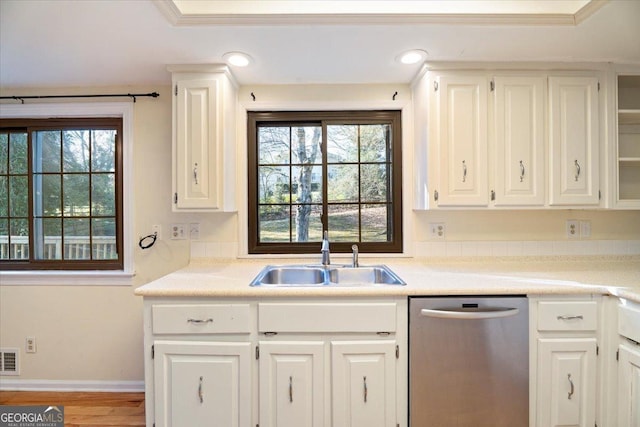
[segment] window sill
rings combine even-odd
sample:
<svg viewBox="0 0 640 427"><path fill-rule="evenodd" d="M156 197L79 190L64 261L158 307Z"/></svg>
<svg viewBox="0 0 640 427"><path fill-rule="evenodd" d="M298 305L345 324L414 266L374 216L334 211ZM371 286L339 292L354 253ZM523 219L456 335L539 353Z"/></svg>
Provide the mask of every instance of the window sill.
<svg viewBox="0 0 640 427"><path fill-rule="evenodd" d="M4 286L17 285L33 285L37 286L46 285L71 286L130 286L133 282L134 273L122 271L16 271L2 271L0 274L0 285Z"/></svg>

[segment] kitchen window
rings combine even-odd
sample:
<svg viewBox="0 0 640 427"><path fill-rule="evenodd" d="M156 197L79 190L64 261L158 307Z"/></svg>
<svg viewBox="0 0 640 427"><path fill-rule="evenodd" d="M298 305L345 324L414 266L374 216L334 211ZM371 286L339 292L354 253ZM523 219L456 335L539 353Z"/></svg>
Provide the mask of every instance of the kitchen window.
<svg viewBox="0 0 640 427"><path fill-rule="evenodd" d="M401 150L401 111L332 111L328 112L248 112L248 233L249 254L314 253L319 252L324 230L328 230L332 252L350 252L353 244L358 244L360 252L383 253L397 253L402 251Z"/></svg>
<svg viewBox="0 0 640 427"><path fill-rule="evenodd" d="M36 119L0 119L0 270L123 270L123 229L122 118L97 118Z"/></svg>

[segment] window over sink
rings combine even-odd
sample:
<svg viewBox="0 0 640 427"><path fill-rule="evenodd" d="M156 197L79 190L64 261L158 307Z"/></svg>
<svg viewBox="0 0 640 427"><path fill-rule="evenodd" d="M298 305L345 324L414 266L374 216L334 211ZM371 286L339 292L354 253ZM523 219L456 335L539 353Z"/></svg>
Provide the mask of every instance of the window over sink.
<svg viewBox="0 0 640 427"><path fill-rule="evenodd" d="M401 147L401 111L328 111L296 112L248 112L248 248L250 254L283 253L315 253L319 250L324 230L328 231L332 252L350 252L352 244L357 244L361 252L392 253L402 252Z"/></svg>

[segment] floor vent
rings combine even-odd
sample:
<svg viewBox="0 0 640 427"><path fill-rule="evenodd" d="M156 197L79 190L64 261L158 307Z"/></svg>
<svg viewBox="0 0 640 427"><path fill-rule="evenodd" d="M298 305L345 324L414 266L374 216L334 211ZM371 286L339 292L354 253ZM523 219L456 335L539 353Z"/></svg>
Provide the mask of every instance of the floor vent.
<svg viewBox="0 0 640 427"><path fill-rule="evenodd" d="M19 375L19 349L5 348L7 349L0 349L0 375Z"/></svg>

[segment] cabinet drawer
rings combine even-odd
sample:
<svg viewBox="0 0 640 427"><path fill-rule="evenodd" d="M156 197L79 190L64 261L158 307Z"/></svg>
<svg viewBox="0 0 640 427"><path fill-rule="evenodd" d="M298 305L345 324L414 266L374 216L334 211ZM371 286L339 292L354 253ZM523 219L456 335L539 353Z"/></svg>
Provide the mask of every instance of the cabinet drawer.
<svg viewBox="0 0 640 427"><path fill-rule="evenodd" d="M258 332L298 332L302 333L327 332L396 332L396 303L390 303L297 303L263 303L258 305Z"/></svg>
<svg viewBox="0 0 640 427"><path fill-rule="evenodd" d="M538 307L538 320L537 329L540 331L595 331L597 328L597 302L593 301L540 301Z"/></svg>
<svg viewBox="0 0 640 427"><path fill-rule="evenodd" d="M200 305L192 304L176 305L168 304L166 305L153 305L152 310L152 324L154 334L204 334L227 333L250 333L250 308L248 304L204 304Z"/></svg>
<svg viewBox="0 0 640 427"><path fill-rule="evenodd" d="M619 334L640 343L640 305L633 305L626 303L628 304L622 304L618 306L618 330Z"/></svg>

